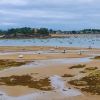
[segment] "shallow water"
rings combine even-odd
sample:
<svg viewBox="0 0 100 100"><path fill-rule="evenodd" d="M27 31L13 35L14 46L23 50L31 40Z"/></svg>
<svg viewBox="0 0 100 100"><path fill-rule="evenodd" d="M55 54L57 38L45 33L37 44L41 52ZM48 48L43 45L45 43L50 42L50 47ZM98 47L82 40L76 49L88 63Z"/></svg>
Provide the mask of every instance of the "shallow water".
<svg viewBox="0 0 100 100"><path fill-rule="evenodd" d="M39 96L41 96L41 93L35 93L27 95L16 97L6 95L4 92L0 92L0 94L3 94L0 96L0 100L38 100L36 98Z"/></svg>
<svg viewBox="0 0 100 100"><path fill-rule="evenodd" d="M81 37L74 38L76 37L64 38L55 38L41 39L34 39L36 38L32 39L0 39L0 46L61 46L76 47L89 47L90 46L94 48L100 48L100 37L93 36L95 37L91 36L93 37L85 37L79 38Z"/></svg>
<svg viewBox="0 0 100 100"><path fill-rule="evenodd" d="M67 58L59 59L55 59L41 60L33 60L35 61L28 64L21 66L23 67L27 67L28 65L28 69L30 67L43 67L50 64L52 65L59 64L73 64L84 63L92 61L93 60L89 58L91 57L87 57L83 58Z"/></svg>
<svg viewBox="0 0 100 100"><path fill-rule="evenodd" d="M58 51L60 50L56 51L58 50L54 51L47 50L41 51L43 50L39 50L37 51L18 51L20 52L15 51L11 51L7 52L9 51L4 52L0 52L0 55L5 55L18 54L49 54L62 53L64 51Z"/></svg>
<svg viewBox="0 0 100 100"><path fill-rule="evenodd" d="M69 89L65 84L65 83L60 76L55 75L55 76L50 77L51 83L53 88L54 86L55 90L63 94L65 95L63 96L76 96L81 95L83 94L79 91L73 88L71 88Z"/></svg>
<svg viewBox="0 0 100 100"><path fill-rule="evenodd" d="M34 93L22 96L16 97L9 96L2 92L0 94L2 94L0 97L1 97L0 100L41 100L41 97L42 99L45 95L47 98L50 97L51 94L53 94L52 98L55 98L55 94L57 96L62 95L64 97L74 96L83 95L81 92L76 89L73 88L69 89L65 84L65 83L60 76L55 75L50 77L52 87L53 87L56 92L52 91L50 92L46 92L44 95L44 93L40 91L41 92L34 92ZM22 68L23 71L23 67L29 68L30 67L41 67L41 65L50 64L50 63L53 64L58 63L56 64L60 63L58 64L73 63L87 62L91 61L91 59L87 57L88 58L77 58L63 59L59 59L45 60L41 60L33 62L28 65L25 65L21 67L16 68L7 69L1 72L0 72L1 74L8 70L8 73L10 69L11 73L13 71L22 70L19 68ZM50 100L52 99L47 99Z"/></svg>
<svg viewBox="0 0 100 100"><path fill-rule="evenodd" d="M56 96L61 95L64 97L76 96L83 95L81 92L73 88L69 89L69 88L65 86L65 83L60 76L55 75L55 76L50 77L52 87L54 88L54 91L44 92L46 93L42 92L44 91L36 92L22 96L15 97L6 95L4 92L0 92L1 96L0 94L0 100L41 100L41 97L42 98L46 97L45 96L50 98L54 98L55 98L55 94ZM52 97L50 97L50 94L53 94ZM52 99L47 99L50 100ZM57 92L54 92L55 91ZM45 99L43 99L42 99L43 100Z"/></svg>

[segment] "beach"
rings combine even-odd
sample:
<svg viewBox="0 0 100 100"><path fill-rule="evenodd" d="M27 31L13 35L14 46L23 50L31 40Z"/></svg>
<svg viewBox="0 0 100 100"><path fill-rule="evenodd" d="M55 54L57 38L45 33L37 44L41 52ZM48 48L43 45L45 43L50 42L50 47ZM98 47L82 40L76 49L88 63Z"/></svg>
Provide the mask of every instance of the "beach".
<svg viewBox="0 0 100 100"><path fill-rule="evenodd" d="M100 0L0 0L0 100L100 100Z"/></svg>
<svg viewBox="0 0 100 100"><path fill-rule="evenodd" d="M79 99L86 100L99 100L100 96L98 95L93 95L90 93L84 92L80 90L69 84L68 85L68 81L79 78L83 77L89 74L91 72L84 73L80 73L81 70L82 72L85 68L82 68L70 69L70 67L76 65L81 64L85 64L86 68L96 67L97 67L99 71L100 67L100 60L96 59L93 59L95 56L100 55L100 49L98 48L89 49L91 48L68 47L53 47L47 46L49 47L41 46L26 46L20 47L14 46L16 47L9 46L7 47L0 47L0 60L4 60L17 61L19 62L24 61L30 61L26 64L18 67L11 67L3 69L0 72L0 77L9 77L14 75L16 76L29 75L33 77L38 80L44 79L46 78L50 79L51 85L53 88L53 90L49 91L40 90L35 88L30 88L26 86L20 85L11 86L9 85L0 85L0 90L2 93L4 98L9 98L6 100L47 100L47 98L49 98L48 100L81 100ZM73 75L73 77L64 77L63 78L64 74L71 75ZM23 55L24 56L20 58L19 55Z"/></svg>

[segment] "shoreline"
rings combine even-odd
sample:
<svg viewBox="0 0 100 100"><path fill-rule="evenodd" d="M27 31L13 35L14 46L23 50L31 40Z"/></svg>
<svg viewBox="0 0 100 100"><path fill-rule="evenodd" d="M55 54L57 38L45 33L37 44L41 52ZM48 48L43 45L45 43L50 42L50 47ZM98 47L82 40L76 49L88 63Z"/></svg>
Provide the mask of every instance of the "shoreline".
<svg viewBox="0 0 100 100"><path fill-rule="evenodd" d="M31 50L29 51L34 50L32 51L37 50L41 50L39 49L46 50L54 49L57 50L65 50L63 49L70 50L83 50L81 49L88 50L100 50L100 48L95 48L81 47L76 47L62 46L0 46L0 51L7 49L6 50L8 49L8 51L11 50L23 50L21 51L27 50Z"/></svg>
<svg viewBox="0 0 100 100"><path fill-rule="evenodd" d="M89 36L100 36L100 33L95 33L97 34L92 33L88 34L90 33L86 34L88 33L84 34L86 33L79 34L81 33L74 33L76 34L71 33L73 34L68 33L62 34L64 33L59 34L61 33L53 34L52 33L48 36L34 36L30 37L32 36L27 37L29 36L25 37L21 36L23 37L4 37L0 38L1 39L42 39L55 38L66 38L67 36L67 38L71 37L75 37L78 38L76 37Z"/></svg>

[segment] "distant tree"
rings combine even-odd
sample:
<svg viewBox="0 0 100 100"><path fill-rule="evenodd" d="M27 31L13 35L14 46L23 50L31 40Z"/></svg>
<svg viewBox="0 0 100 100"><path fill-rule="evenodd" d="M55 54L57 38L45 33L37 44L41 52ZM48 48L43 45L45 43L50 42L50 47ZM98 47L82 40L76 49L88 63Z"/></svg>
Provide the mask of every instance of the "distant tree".
<svg viewBox="0 0 100 100"><path fill-rule="evenodd" d="M38 31L39 35L46 36L50 35L49 34L49 30L46 28L40 28Z"/></svg>
<svg viewBox="0 0 100 100"><path fill-rule="evenodd" d="M55 32L51 29L50 28L49 33L53 33Z"/></svg>
<svg viewBox="0 0 100 100"><path fill-rule="evenodd" d="M76 31L72 31L72 34L76 34L77 32Z"/></svg>
<svg viewBox="0 0 100 100"><path fill-rule="evenodd" d="M0 31L0 35L3 35L5 32L1 30Z"/></svg>

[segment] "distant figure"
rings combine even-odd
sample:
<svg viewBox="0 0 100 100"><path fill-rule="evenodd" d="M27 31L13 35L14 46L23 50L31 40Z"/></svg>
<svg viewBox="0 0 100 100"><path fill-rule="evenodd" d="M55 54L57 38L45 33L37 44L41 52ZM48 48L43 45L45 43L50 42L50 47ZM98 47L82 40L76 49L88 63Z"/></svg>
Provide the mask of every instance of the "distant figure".
<svg viewBox="0 0 100 100"><path fill-rule="evenodd" d="M66 50L64 49L63 53L66 53Z"/></svg>
<svg viewBox="0 0 100 100"><path fill-rule="evenodd" d="M22 58L23 58L23 55L20 55L17 57Z"/></svg>
<svg viewBox="0 0 100 100"><path fill-rule="evenodd" d="M82 51L80 51L80 55L82 55Z"/></svg>

